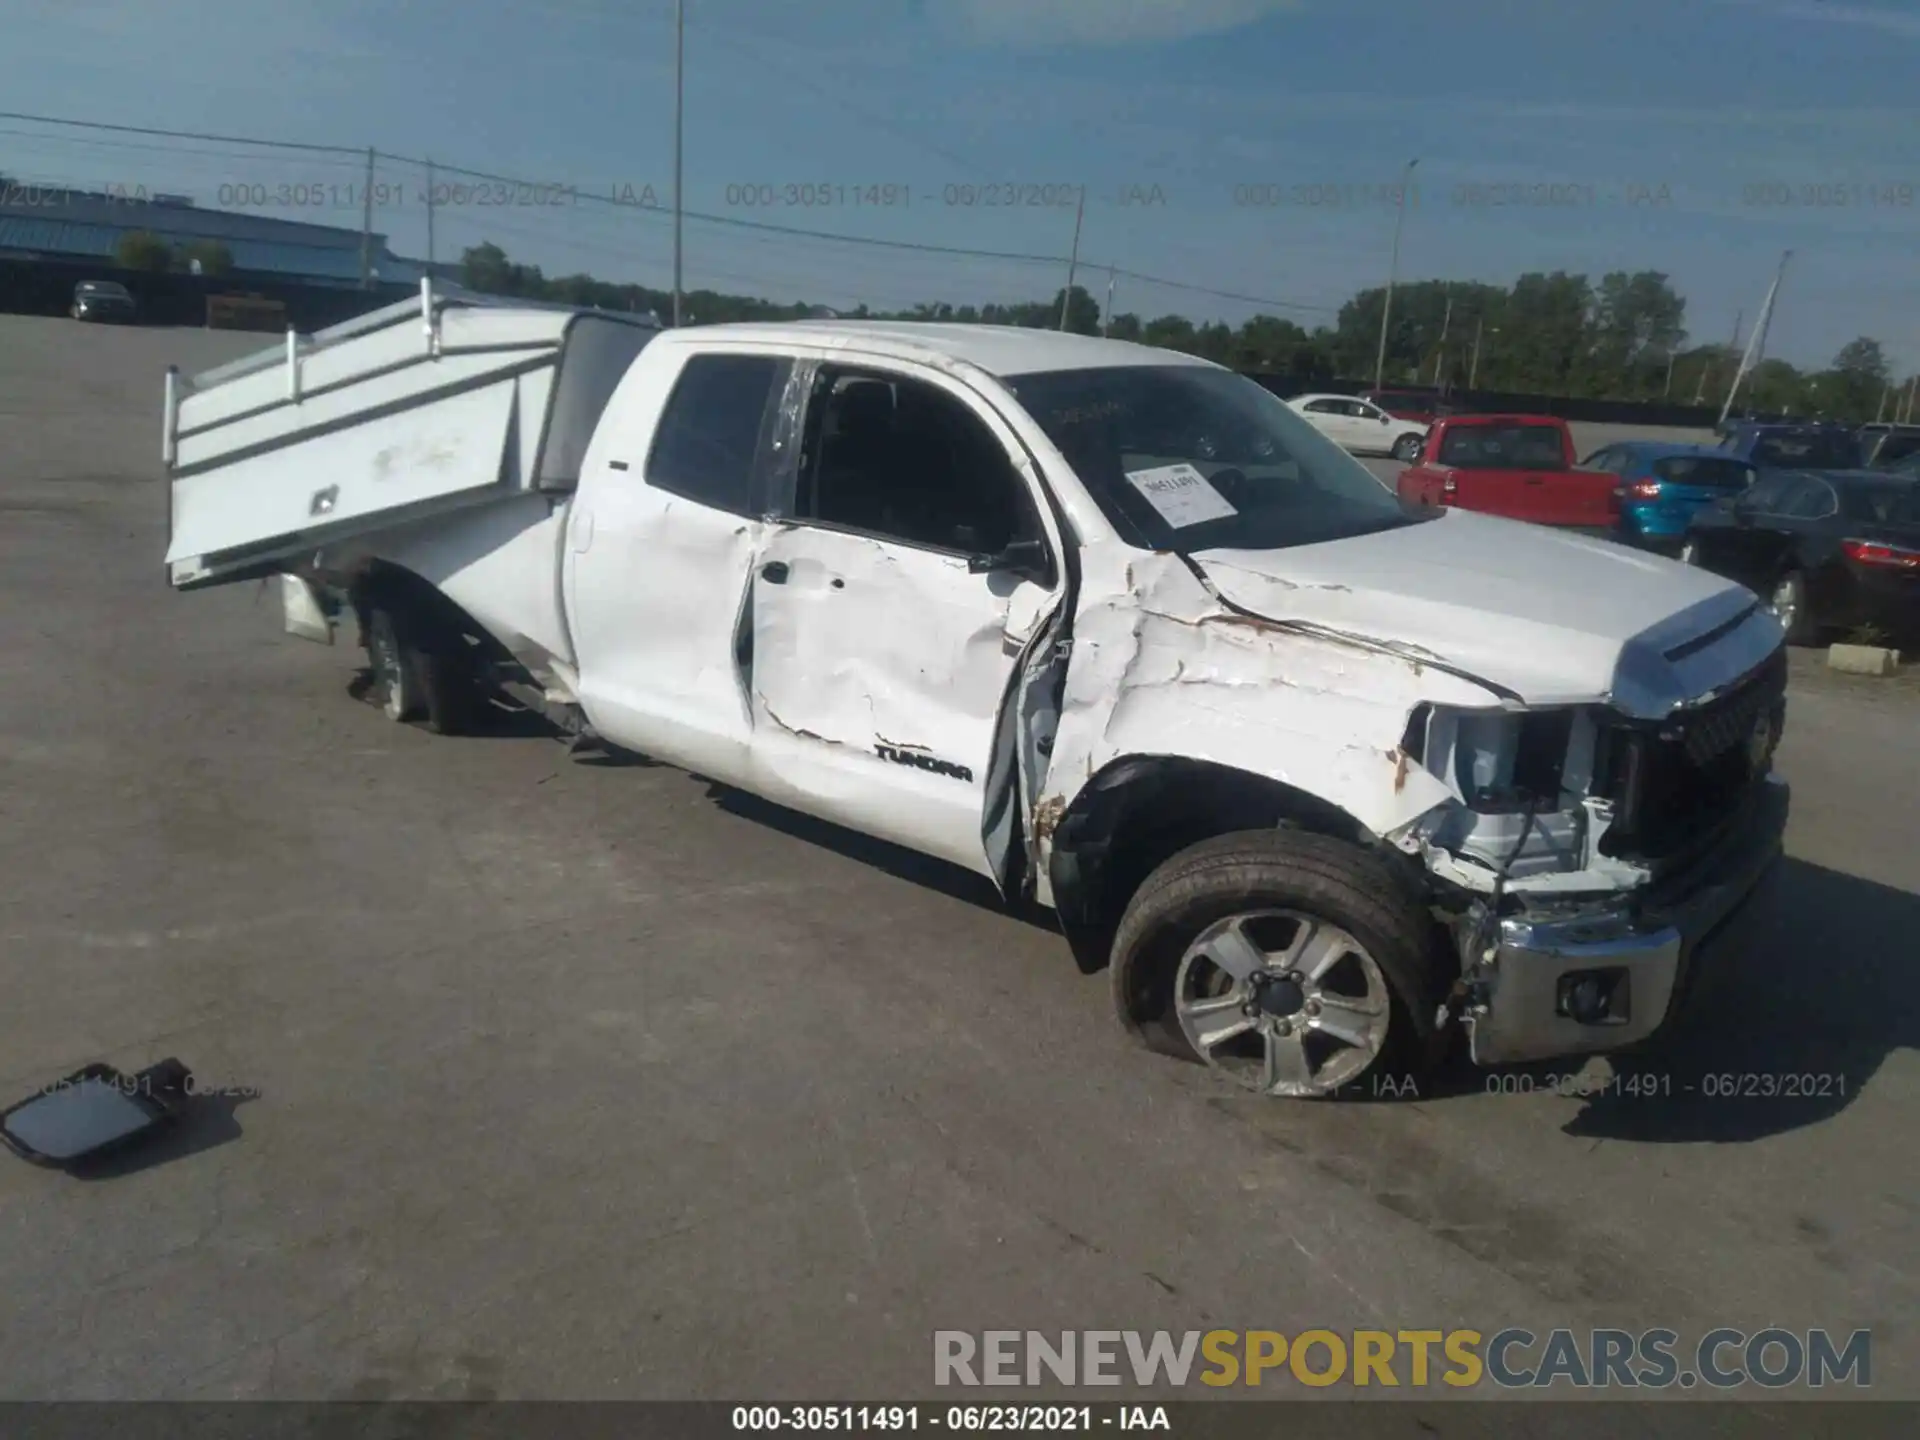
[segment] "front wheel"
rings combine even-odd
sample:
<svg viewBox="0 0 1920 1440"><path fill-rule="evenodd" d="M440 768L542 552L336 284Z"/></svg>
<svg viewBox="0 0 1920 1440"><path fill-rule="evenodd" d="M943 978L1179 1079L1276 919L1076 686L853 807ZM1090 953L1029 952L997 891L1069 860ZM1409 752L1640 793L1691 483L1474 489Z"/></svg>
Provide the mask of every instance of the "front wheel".
<svg viewBox="0 0 1920 1440"><path fill-rule="evenodd" d="M1768 607L1785 632L1787 643L1794 645L1811 645L1816 639L1817 627L1813 624L1808 605L1805 577L1799 571L1789 571L1776 582L1768 601Z"/></svg>
<svg viewBox="0 0 1920 1440"><path fill-rule="evenodd" d="M1156 869L1136 892L1122 920L1112 951L1112 989L1122 1023L1152 1049L1200 1061L1247 1090L1275 1097L1316 1098L1351 1092L1366 1079L1418 1073L1439 1057L1435 1012L1444 988L1437 930L1401 876L1384 861L1340 840L1304 832L1278 830L1233 833L1188 848Z"/></svg>

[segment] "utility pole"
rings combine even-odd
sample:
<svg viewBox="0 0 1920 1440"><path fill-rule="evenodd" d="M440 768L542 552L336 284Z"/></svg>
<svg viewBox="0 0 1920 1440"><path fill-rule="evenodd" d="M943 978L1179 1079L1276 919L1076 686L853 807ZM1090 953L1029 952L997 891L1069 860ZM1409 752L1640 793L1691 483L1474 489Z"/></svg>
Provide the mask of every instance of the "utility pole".
<svg viewBox="0 0 1920 1440"><path fill-rule="evenodd" d="M1882 395L1876 411L1875 424L1881 423L1884 419L1888 399L1892 388L1890 381L1883 383Z"/></svg>
<svg viewBox="0 0 1920 1440"><path fill-rule="evenodd" d="M676 36L673 191L674 198L673 273L672 322L676 329L682 324L683 293L683 128L684 106L684 0L676 0Z"/></svg>
<svg viewBox="0 0 1920 1440"><path fill-rule="evenodd" d="M1905 402L1902 412L1902 423L1908 423L1912 422L1916 392L1916 383L1920 383L1920 375L1916 375L1909 380Z"/></svg>
<svg viewBox="0 0 1920 1440"><path fill-rule="evenodd" d="M376 153L370 146L367 152L367 165L363 199L363 226L361 246L361 286L363 290L372 288L373 280L372 232L373 214L373 189L375 181Z"/></svg>
<svg viewBox="0 0 1920 1440"><path fill-rule="evenodd" d="M1375 389L1380 388L1384 382L1384 368L1392 301L1397 272L1403 226L1412 173L1419 162L1417 157L1408 162L1403 177L1403 182L1397 210L1389 274L1383 302L1383 311L1376 362Z"/></svg>
<svg viewBox="0 0 1920 1440"><path fill-rule="evenodd" d="M1670 350L1666 373L1665 384L1663 390L1663 401L1670 400L1675 361L1675 356Z"/></svg>
<svg viewBox="0 0 1920 1440"><path fill-rule="evenodd" d="M1077 269L1077 260L1084 209L1084 184L1079 191L1066 286L1064 292L1058 329L1064 332L1067 328L1068 312Z"/></svg>
<svg viewBox="0 0 1920 1440"><path fill-rule="evenodd" d="M1467 390L1472 393L1475 389L1477 382L1477 369L1480 356L1484 325L1484 317L1477 317L1474 340L1472 348Z"/></svg>
<svg viewBox="0 0 1920 1440"><path fill-rule="evenodd" d="M1774 306L1769 302L1759 323L1756 351L1753 362L1755 368L1764 361L1766 345L1769 333ZM1788 250L1783 253L1769 300L1776 298L1779 287L1784 277L1784 273L1793 251Z"/></svg>
<svg viewBox="0 0 1920 1440"><path fill-rule="evenodd" d="M1115 281L1115 268L1110 265L1108 283L1106 291L1106 298L1102 321L1102 335L1104 339L1109 336L1113 309L1113 301Z"/></svg>
<svg viewBox="0 0 1920 1440"><path fill-rule="evenodd" d="M1436 386L1439 384L1442 367L1444 362L1445 346L1449 329L1452 306L1450 291L1447 296L1443 318L1443 324L1435 359L1433 382Z"/></svg>
<svg viewBox="0 0 1920 1440"><path fill-rule="evenodd" d="M433 273L436 258L435 239L435 174L433 162L429 159L425 162L426 178L426 193L425 197L426 215L427 257L429 274Z"/></svg>
<svg viewBox="0 0 1920 1440"><path fill-rule="evenodd" d="M1742 356L1719 418L1721 426L1726 423L1743 379L1760 363L1776 300L1792 250L1784 251L1777 272L1764 300L1761 315L1750 338L1747 352Z"/></svg>
<svg viewBox="0 0 1920 1440"><path fill-rule="evenodd" d="M1708 359L1703 361L1698 384L1692 402L1695 407L1703 405L1706 386L1714 368L1712 360ZM1730 353L1738 350L1740 329L1744 316L1744 310L1737 311L1732 334L1728 349Z"/></svg>

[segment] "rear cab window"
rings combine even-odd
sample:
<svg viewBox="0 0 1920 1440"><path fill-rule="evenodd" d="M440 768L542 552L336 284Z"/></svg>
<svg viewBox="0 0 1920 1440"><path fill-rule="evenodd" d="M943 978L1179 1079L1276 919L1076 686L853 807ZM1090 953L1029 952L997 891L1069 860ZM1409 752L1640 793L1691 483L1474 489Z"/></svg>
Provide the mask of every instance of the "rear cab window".
<svg viewBox="0 0 1920 1440"><path fill-rule="evenodd" d="M1721 456L1683 456L1666 456L1655 463L1653 470L1659 480L1681 485L1732 491L1746 490L1755 477L1753 467L1741 461Z"/></svg>
<svg viewBox="0 0 1920 1440"><path fill-rule="evenodd" d="M1444 434L1438 459L1440 465L1474 469L1561 470L1567 468L1562 433L1558 426L1518 423L1481 425L1452 426Z"/></svg>
<svg viewBox="0 0 1920 1440"><path fill-rule="evenodd" d="M647 485L729 513L750 517L765 512L759 461L776 415L791 362L774 356L702 353L688 359L666 403L645 468Z"/></svg>
<svg viewBox="0 0 1920 1440"><path fill-rule="evenodd" d="M1760 435L1752 445L1751 458L1755 464L1772 468L1817 469L1852 469L1858 466L1860 458L1858 448L1850 438L1843 435L1815 433Z"/></svg>

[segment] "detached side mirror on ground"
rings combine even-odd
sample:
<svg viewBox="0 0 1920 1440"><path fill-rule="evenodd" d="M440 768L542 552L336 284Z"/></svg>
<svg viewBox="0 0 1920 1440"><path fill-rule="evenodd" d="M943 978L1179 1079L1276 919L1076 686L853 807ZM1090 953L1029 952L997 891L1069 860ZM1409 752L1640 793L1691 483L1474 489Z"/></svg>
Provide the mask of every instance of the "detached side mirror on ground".
<svg viewBox="0 0 1920 1440"><path fill-rule="evenodd" d="M177 1118L193 1079L190 1070L177 1059L166 1059L130 1077L107 1064L93 1063L0 1113L0 1141L27 1161L50 1166L65 1166L100 1155L168 1125Z"/></svg>
<svg viewBox="0 0 1920 1440"><path fill-rule="evenodd" d="M1051 575L1050 557L1044 543L1037 540L1018 540L1010 543L997 553L982 553L969 556L968 573L977 574L1005 572L1043 584Z"/></svg>

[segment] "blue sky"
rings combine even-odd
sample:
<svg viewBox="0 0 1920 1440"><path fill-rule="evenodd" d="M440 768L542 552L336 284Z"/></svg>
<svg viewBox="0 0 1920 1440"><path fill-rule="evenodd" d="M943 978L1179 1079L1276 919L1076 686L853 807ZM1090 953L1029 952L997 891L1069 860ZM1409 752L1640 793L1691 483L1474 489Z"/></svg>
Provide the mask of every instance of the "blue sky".
<svg viewBox="0 0 1920 1440"><path fill-rule="evenodd" d="M1287 304L1309 325L1385 274L1394 227L1389 188L1418 156L1400 274L1504 282L1527 270L1665 270L1685 297L1694 340L1726 338L1740 310L1751 321L1782 249L1796 251L1768 351L1815 365L1857 333L1877 336L1904 371L1920 367L1920 5L1883 0L811 0L687 0L686 203L690 210L860 236L1058 257L1072 248L1072 206L985 205L989 187L1087 186L1082 278L1101 295L1108 266ZM672 229L664 213L592 204L591 195L671 196L672 0L9 0L0 84L5 109L112 123L379 149L579 190L577 202L483 206L472 196L439 207L435 247L443 257L484 237L548 269L667 283ZM265 196L271 213L357 226L353 159L0 121L0 170L37 180L182 191L209 205ZM1054 292L1064 266L880 249L688 222L687 284L837 305L1030 298ZM1239 320L1256 306L1122 277L1116 309ZM397 251L425 253L419 170L387 160L378 172L400 198L376 214ZM1558 186L1543 205L1476 202L1494 186ZM881 183L899 187L880 203L855 203Z"/></svg>

